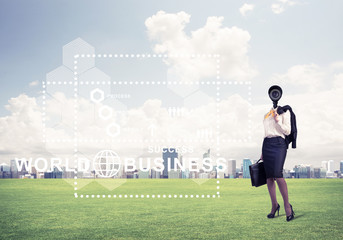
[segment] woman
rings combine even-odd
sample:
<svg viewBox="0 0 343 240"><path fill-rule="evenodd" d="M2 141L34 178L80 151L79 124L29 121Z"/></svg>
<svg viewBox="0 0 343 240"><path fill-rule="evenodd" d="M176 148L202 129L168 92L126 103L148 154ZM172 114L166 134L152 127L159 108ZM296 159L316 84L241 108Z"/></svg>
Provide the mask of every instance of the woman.
<svg viewBox="0 0 343 240"><path fill-rule="evenodd" d="M286 181L283 177L283 168L287 152L287 145L285 139L285 135L289 135L291 131L291 120L290 113L291 112L287 111L279 115L277 112L277 107L272 107L270 111L266 114L265 114L263 122L265 131L265 135L262 148L262 152L261 159L263 159L267 180L267 185L271 200L272 206L271 212L266 216L273 219L277 210L279 216L280 206L277 201L276 197L276 193L275 180L277 183L280 191L283 198L286 215L286 220L291 221L294 217L294 212L292 206L288 200L288 193Z"/></svg>

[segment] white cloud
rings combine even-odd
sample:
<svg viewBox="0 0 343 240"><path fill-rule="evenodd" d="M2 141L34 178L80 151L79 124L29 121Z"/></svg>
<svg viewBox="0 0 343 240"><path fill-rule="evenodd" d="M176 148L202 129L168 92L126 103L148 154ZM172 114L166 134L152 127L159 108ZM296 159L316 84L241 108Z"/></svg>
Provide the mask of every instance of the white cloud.
<svg viewBox="0 0 343 240"><path fill-rule="evenodd" d="M333 89L339 88L343 84L342 82L343 62L338 62L331 63L327 66L320 66L314 63L308 64L295 65L290 67L285 73L279 73L273 74L269 81L270 83L285 84L295 87L303 91L313 93L321 92L324 90L329 90L330 86Z"/></svg>
<svg viewBox="0 0 343 240"><path fill-rule="evenodd" d="M249 4L245 3L245 5L244 3L240 9L239 7L239 10L242 16L246 16L247 13L253 11L254 7L254 6L253 4Z"/></svg>
<svg viewBox="0 0 343 240"><path fill-rule="evenodd" d="M174 55L179 56L183 54L192 56L198 54L220 54L221 59L220 68L220 74L222 78L234 80L249 80L257 75L257 70L251 63L248 54L250 37L250 33L235 26L230 28L222 26L223 17L208 17L205 26L193 31L188 36L185 31L186 24L190 22L190 15L184 12L180 12L175 14L171 14L160 11L148 18L145 22L150 39L155 42L153 49L156 53ZM204 58L179 58L169 58L164 61L169 66L168 74L183 81L196 81L202 78L216 77L216 63L214 59Z"/></svg>
<svg viewBox="0 0 343 240"><path fill-rule="evenodd" d="M295 86L305 86L309 91L313 92L318 91L322 87L323 81L328 75L329 73L322 68L315 64L305 64L303 65L296 65L289 68L285 74L274 74L272 81L275 82L291 84Z"/></svg>
<svg viewBox="0 0 343 240"><path fill-rule="evenodd" d="M334 77L334 88L339 88L337 89L342 88L343 88L343 73L338 73L340 74L335 74Z"/></svg>
<svg viewBox="0 0 343 240"><path fill-rule="evenodd" d="M179 118L170 116L166 108L162 107L161 100L157 99L151 99L144 102L141 107L128 110L121 118L116 118L120 114L114 111L116 122L121 126L120 139L135 139L139 142L130 143L123 141L111 143L92 141L98 139L108 139L106 128L109 122L100 119L96 113L102 105L92 103L86 99L79 99L78 126L78 139L89 139L79 143L79 151L83 154L91 157L106 146L116 150L120 156L137 157L146 153L146 149L150 145L161 146L190 145L194 147L195 156L201 157L203 152L208 148L214 149L214 142L204 140L184 143L167 140L163 143L159 142L153 143L143 141L151 138L149 128L151 124L155 124L155 134L153 139L200 139L196 134L198 129L212 128L215 133L216 109L216 102L211 100L206 104L190 109L185 107L183 117ZM73 139L73 125L74 117L73 99L65 97L63 93L58 92L51 98L46 99L46 135L48 139L55 139L45 144L41 143L43 131L42 115L36 99L22 94L16 98L12 98L6 108L12 113L8 116L0 118L0 147L1 159L7 162L15 157L32 157L57 155L61 157L65 156L72 158L73 146L68 141L64 142L58 139ZM249 103L238 95L234 95L220 102L220 108L222 112L221 118L226 119L221 133L226 137L244 138L248 135L246 127L247 119L243 116L246 120L239 120L240 115L235 114L239 106L246 109L249 107ZM161 153L149 155L151 157L156 156L160 157ZM63 105L63 111L60 110Z"/></svg>
<svg viewBox="0 0 343 240"><path fill-rule="evenodd" d="M38 80L34 81L33 81L29 83L29 86L36 86L40 83L39 82Z"/></svg>
<svg viewBox="0 0 343 240"><path fill-rule="evenodd" d="M281 14L283 12L289 7L296 5L297 3L293 1L287 0L277 0L277 2L273 3L271 6L272 12L275 14Z"/></svg>
<svg viewBox="0 0 343 240"><path fill-rule="evenodd" d="M297 115L298 135L298 149L294 151L289 151L292 162L316 163L314 165L319 166L321 160L327 160L334 159L336 163L343 158L343 152L341 146L343 143L343 115L338 113L343 112L343 105L341 104L343 99L343 66L342 62L335 62L327 66L320 66L316 64L308 64L292 66L283 74L274 74L270 82L276 83L290 90L297 89L296 93L291 95L286 92L280 102L281 105L291 104Z"/></svg>
<svg viewBox="0 0 343 240"><path fill-rule="evenodd" d="M37 105L35 98L31 98L23 94L15 98L11 98L8 105L5 106L6 109L11 112L11 115L0 118L0 131L1 135L0 144L0 149L2 153L7 154L25 153L30 154L33 152L43 152L42 145L37 142L38 139L41 139L41 116L40 109ZM35 144L27 144L25 140L31 140L35 141Z"/></svg>
<svg viewBox="0 0 343 240"><path fill-rule="evenodd" d="M317 85L321 86L323 82L332 82L332 88L293 94L285 91L279 105L291 105L297 116L298 134L298 149L289 149L285 167L290 168L299 163L307 163L319 167L322 160L335 159L336 165L343 155L343 151L341 147L343 143L343 115L339 113L343 111L342 99L343 93L343 70L340 63L333 63L327 67L311 64L290 67L286 74L276 74L283 76L283 89L298 88L297 80L302 84L311 84L310 80L302 80L300 76L315 76ZM171 118L159 99L151 99L146 101L139 107L128 110L126 115L120 117L120 114L115 112L115 117L123 130L119 136L123 139L142 139L142 142L80 142L79 146L80 154L92 158L97 151L106 147L116 150L120 156L131 156L135 157L143 155L153 157L162 155L158 154L152 156L146 153L147 146L173 145L192 145L199 156L209 147L215 153L215 143L198 141L182 143L177 142L153 143L143 141L149 138L149 127L152 122L156 125L156 139L168 138L172 139L195 138L197 129L212 126L215 121L215 102L211 100L207 103L192 109L185 108L185 115L181 118ZM6 109L11 112L11 115L0 118L0 143L1 161L7 160L15 156L44 156L48 155L68 156L72 157L73 147L71 143L48 143L44 146L41 141L42 137L41 109L37 103L40 99L31 98L25 95L21 95L15 98L10 99ZM224 139L244 139L248 135L247 122L250 103L238 94L223 98L220 102L220 110L219 117L221 121L220 135ZM223 157L236 159L240 162L243 157L259 158L263 136L262 116L272 107L269 101L264 104L254 104L250 113L252 121L251 136L252 142L230 142L222 143L220 152ZM73 125L73 99L69 99L61 93L56 93L53 98L47 98L47 136L57 138L73 138L73 131L69 131L68 127ZM100 104L93 105L88 99L79 99L78 129L80 133L79 137L98 139L106 138L106 130L107 122L100 119L96 113L101 106ZM60 124L48 124L57 119ZM310 72L309 75L302 73L299 69ZM64 108L61 114L61 104Z"/></svg>

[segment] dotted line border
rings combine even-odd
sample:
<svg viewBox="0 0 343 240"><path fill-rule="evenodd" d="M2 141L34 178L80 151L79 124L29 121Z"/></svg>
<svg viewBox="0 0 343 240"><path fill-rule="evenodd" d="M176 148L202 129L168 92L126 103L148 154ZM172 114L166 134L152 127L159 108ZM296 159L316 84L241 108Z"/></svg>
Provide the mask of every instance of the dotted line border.
<svg viewBox="0 0 343 240"><path fill-rule="evenodd" d="M78 173L76 169L78 169L78 140L77 127L77 123L78 103L78 81L77 64L78 62L76 57L74 60L74 128L73 126L74 130L74 160L75 166L74 171L75 175L74 178L75 180L74 185L75 185L74 189L75 193L74 192L75 197L77 196L77 192L76 191L78 190L77 185L77 173Z"/></svg>
<svg viewBox="0 0 343 240"><path fill-rule="evenodd" d="M219 133L220 135L220 119L219 115L220 109L220 85L216 85L216 156L219 157L220 157L220 138ZM220 58L217 58L216 61L216 77L218 81L220 78ZM220 190L219 192L220 187L219 185L220 181L218 180L217 180L217 184L216 188L218 192L217 193L218 197L220 194ZM217 179L218 179L220 178L219 173L217 170Z"/></svg>
<svg viewBox="0 0 343 240"><path fill-rule="evenodd" d="M79 85L112 85L110 84L117 85L149 85L251 85L251 82L249 81L244 82L240 81L198 81L194 82L182 81L117 81L81 81L80 80ZM72 81L46 81L47 86L48 85L73 85L76 84Z"/></svg>
<svg viewBox="0 0 343 240"><path fill-rule="evenodd" d="M79 144L81 142L85 143L89 142L90 143L115 143L113 142L121 143L119 142L128 143L143 143L143 142L147 143L162 142L162 143L169 142L200 142L198 143L211 142L213 143L217 141L213 138L209 140L185 139L134 139L89 139L85 138L83 139L78 139ZM43 142L50 143L70 143L74 141L74 139L46 139L48 140L43 140ZM220 139L221 143L237 143L248 142L248 139Z"/></svg>
<svg viewBox="0 0 343 240"><path fill-rule="evenodd" d="M186 195L178 194L151 194L153 195L145 194L117 194L112 195L94 194L80 194L80 196L76 195L75 194L75 198L115 198L119 199L130 198L146 198L150 199L159 198L200 198L198 199L207 198L220 198L219 194L192 194L184 194Z"/></svg>
<svg viewBox="0 0 343 240"><path fill-rule="evenodd" d="M220 54L146 54L144 53L140 54L116 53L110 54L112 53L106 54L88 54L84 53L82 54L75 54L74 57L75 59L80 58L220 58Z"/></svg>
<svg viewBox="0 0 343 240"><path fill-rule="evenodd" d="M241 142L241 140L230 139L226 140L219 137L220 129L219 107L220 99L220 84L227 85L251 85L251 81L203 81L189 82L167 81L121 81L117 82L113 81L90 81L78 82L77 63L78 63L77 59L80 57L104 58L124 58L140 58L150 57L157 58L174 58L178 57L183 58L183 57L190 58L216 58L216 79L220 80L220 55L216 54L188 54L184 55L150 54L106 54L78 54L74 56L74 82L70 81L42 81L43 93L43 110L42 114L43 130L43 142L53 142L56 140L50 140L46 139L46 104L45 100L46 96L46 85L54 84L63 85L74 85L74 136L73 143L74 141L75 182L74 194L76 198L78 197L77 190L77 161L78 143L79 141L77 133L77 123L78 101L78 85L90 85L121 84L128 85L126 84L134 85L132 84L161 85L171 84L198 85L211 84L216 86L216 127L217 137L216 142L217 146L216 148L217 152L216 154L219 158L220 144L222 142ZM249 139L251 139L251 114L249 114L249 125ZM217 180L217 195L218 199L220 197L219 186L220 181ZM80 198L89 198L89 196L93 199L95 195L81 195ZM251 86L248 87L249 102L251 102ZM69 139L61 139L56 139L58 143L61 140L63 142L69 142ZM141 198L149 198L149 195L141 195ZM212 195L206 195L208 199ZM219 178L219 174L217 172L217 179ZM205 195L201 195L202 198L205 198ZM101 195L96 195L98 199ZM116 194L112 196L116 199ZM128 195L123 195L126 199ZM134 195L129 195L132 199ZM156 195L159 199L161 195ZM165 199L167 195L162 195ZM193 194L189 196L193 199ZM197 199L200 195L195 195ZM244 139L242 140L245 142L248 140ZM106 194L101 196L105 198ZM106 196L110 198L111 194ZM121 198L122 194L117 196ZM167 196L171 198L172 194ZM216 194L211 197L215 198ZM137 199L139 195L135 195ZM178 195L174 195L176 199ZM183 195L179 195L181 199ZM249 111L252 109L249 106ZM155 194L151 196L154 198ZM184 196L187 198L188 194ZM189 142L192 142L191 138Z"/></svg>

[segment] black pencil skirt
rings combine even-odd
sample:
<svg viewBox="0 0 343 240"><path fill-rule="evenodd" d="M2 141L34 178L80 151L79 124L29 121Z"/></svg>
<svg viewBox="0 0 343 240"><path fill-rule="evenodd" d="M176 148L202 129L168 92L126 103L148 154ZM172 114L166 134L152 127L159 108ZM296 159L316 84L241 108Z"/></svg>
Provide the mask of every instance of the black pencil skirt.
<svg viewBox="0 0 343 240"><path fill-rule="evenodd" d="M263 160L266 174L267 179L268 178L282 178L283 176L283 168L287 152L287 147L285 139L279 136L280 137L264 138L262 149Z"/></svg>

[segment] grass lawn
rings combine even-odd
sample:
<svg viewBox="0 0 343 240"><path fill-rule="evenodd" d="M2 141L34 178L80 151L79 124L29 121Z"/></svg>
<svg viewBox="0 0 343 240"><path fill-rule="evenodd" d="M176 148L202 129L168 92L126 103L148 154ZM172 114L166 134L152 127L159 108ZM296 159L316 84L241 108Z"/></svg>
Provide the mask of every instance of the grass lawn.
<svg viewBox="0 0 343 240"><path fill-rule="evenodd" d="M287 179L290 200L295 212L295 220L287 223L281 196L278 191L278 199L281 206L280 216L273 219L267 219L266 215L270 212L270 201L266 186L255 188L250 186L250 179L220 179L220 198L206 198L207 194L216 194L217 179L212 179L200 185L189 179L129 179L117 188L111 190L111 186L116 184L114 180L105 182L91 181L93 182L79 181L78 198L74 198L74 190L72 185L64 180L42 179L1 179L0 184L0 239L343 239L343 179ZM205 194L205 198L139 198L113 198L113 194L145 194L173 194L192 195ZM94 198L80 198L81 194L95 194ZM102 194L112 194L111 198L102 198ZM100 199L96 197L100 193Z"/></svg>

